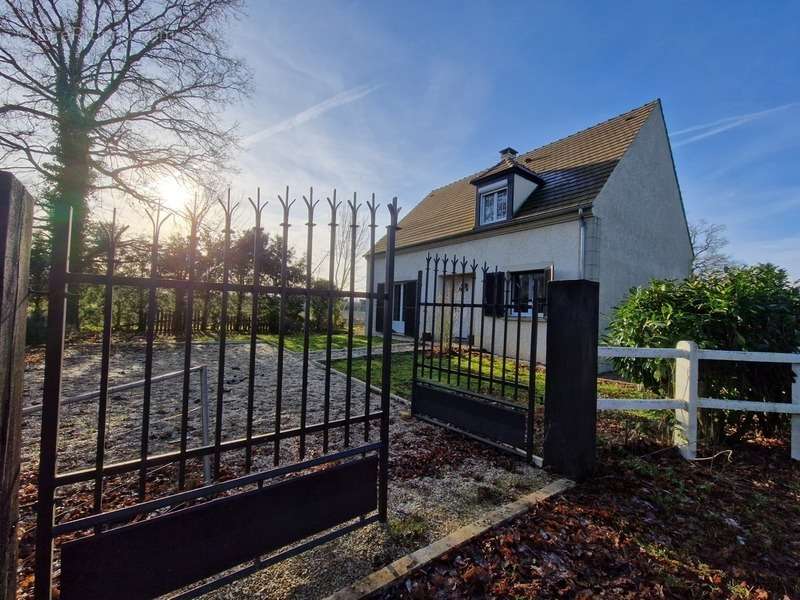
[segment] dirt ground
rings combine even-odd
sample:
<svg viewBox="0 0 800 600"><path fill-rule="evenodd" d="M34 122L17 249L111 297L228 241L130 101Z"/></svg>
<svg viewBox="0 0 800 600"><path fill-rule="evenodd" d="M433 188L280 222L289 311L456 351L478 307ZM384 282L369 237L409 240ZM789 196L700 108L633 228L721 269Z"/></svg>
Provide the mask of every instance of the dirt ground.
<svg viewBox="0 0 800 600"><path fill-rule="evenodd" d="M624 446L620 443L602 445L595 477L560 496L549 499L525 515L452 552L373 598L423 598L446 599L486 598L509 599L536 598L722 598L763 600L800 598L800 464L790 460L787 443L764 439L722 449L707 449L705 455L714 459L695 462L684 461L674 449L645 443ZM610 430L617 424L605 422Z"/></svg>
<svg viewBox="0 0 800 600"><path fill-rule="evenodd" d="M389 523L370 525L207 595L211 598L320 598L407 553L473 520L489 509L545 485L551 478L544 472L507 455L415 419L405 403L395 400L391 405ZM38 457L39 415L35 413L24 420L23 465L21 493L20 562L21 599L31 596L35 525L36 473ZM59 442L59 473L93 465L95 455L97 426L96 399L62 406ZM106 462L137 458L139 449L143 390L137 389L110 395ZM227 349L224 389L223 440L244 435L248 381L248 345L231 343ZM182 382L180 378L153 385L150 453L177 449ZM273 346L258 345L255 382L255 433L273 431L277 351ZM97 344L69 347L65 356L63 394L65 398L99 387L100 353ZM282 427L299 425L301 357L287 352L284 365ZM110 386L143 378L144 348L140 345L115 346L111 355ZM61 490L57 504L57 522L90 514L92 485L80 484ZM192 365L209 365L209 386L212 402L211 429L213 433L218 350L216 344L200 344L192 346ZM40 350L27 357L25 406L40 403L44 368ZM108 508L134 503L135 477L107 479L103 505ZM322 421L324 369L311 364L307 423ZM157 347L153 375L183 368L183 347L174 344ZM201 445L199 377L193 374L190 389L189 447ZM177 491L174 467L151 469L148 478L148 492L155 496ZM343 417L344 377L333 374L331 419ZM225 477L243 474L243 452L232 452L222 461ZM285 440L280 447L281 464L296 462L298 454L297 440ZM272 444L254 452L255 469L272 466ZM363 414L365 387L353 382L353 414ZM190 486L202 485L201 462L191 462ZM309 458L321 454L320 436L309 436ZM371 394L370 411L379 410L379 395ZM353 435L363 440L363 428L354 426ZM340 433L333 436L333 445L342 444ZM372 440L378 438L377 426L372 426Z"/></svg>

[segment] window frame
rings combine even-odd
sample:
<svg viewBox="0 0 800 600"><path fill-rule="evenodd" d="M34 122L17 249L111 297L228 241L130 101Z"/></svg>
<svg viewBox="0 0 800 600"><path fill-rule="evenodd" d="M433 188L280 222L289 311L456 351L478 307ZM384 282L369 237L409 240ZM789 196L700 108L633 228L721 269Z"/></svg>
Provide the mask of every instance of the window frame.
<svg viewBox="0 0 800 600"><path fill-rule="evenodd" d="M543 275L544 287L544 295L540 293L537 297L537 318L545 318L547 314L546 289L547 284L552 280L553 267L545 267L547 268L531 269L520 271L515 271L507 273L510 279L508 304L510 307L510 315L514 317L533 317L532 308L529 307L526 311L516 311L515 293L517 286L516 282L521 275L532 275L540 273ZM530 276L529 281L528 295L532 297L532 283L535 279Z"/></svg>
<svg viewBox="0 0 800 600"><path fill-rule="evenodd" d="M509 212L509 187L507 184L496 188L479 192L479 225L490 225L502 222L508 220ZM500 192L505 192L505 214L500 218L497 217L497 197ZM490 221L485 221L485 204L488 197L491 197L493 204L493 212L494 218Z"/></svg>

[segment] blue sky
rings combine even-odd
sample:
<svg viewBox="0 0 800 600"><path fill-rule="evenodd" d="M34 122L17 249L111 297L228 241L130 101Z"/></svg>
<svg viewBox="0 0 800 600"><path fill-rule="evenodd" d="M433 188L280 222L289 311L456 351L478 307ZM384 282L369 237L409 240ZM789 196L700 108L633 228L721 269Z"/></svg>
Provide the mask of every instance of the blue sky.
<svg viewBox="0 0 800 600"><path fill-rule="evenodd" d="M258 184L269 198L289 183L297 196L311 184L324 196L336 185L341 195L374 193L382 203L395 194L406 212L430 190L492 164L502 146L528 150L660 97L672 140L678 175L688 216L726 225L732 256L744 262L771 261L788 268L793 278L800 278L800 63L800 3L662 3L318 2L249 2L246 18L233 26L233 50L247 59L255 75L255 93L249 101L228 111L227 117L240 122L244 145L233 187L248 195Z"/></svg>

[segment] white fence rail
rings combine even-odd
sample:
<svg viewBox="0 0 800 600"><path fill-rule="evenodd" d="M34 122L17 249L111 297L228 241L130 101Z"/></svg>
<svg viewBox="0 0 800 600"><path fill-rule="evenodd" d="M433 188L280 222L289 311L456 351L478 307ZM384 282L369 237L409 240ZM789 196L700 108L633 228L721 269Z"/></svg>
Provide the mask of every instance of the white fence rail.
<svg viewBox="0 0 800 600"><path fill-rule="evenodd" d="M791 414L791 458L800 461L800 354L713 350L699 349L695 343L690 341L680 341L675 348L660 348L598 347L598 358L655 358L675 360L675 375L674 388L676 397L672 399L624 399L598 398L597 405L598 410L675 410L676 424L673 434L673 441L686 459L695 459L697 452L697 412L699 408ZM699 360L712 360L791 364L794 374L794 381L792 385L791 403L761 402L700 397L698 392Z"/></svg>

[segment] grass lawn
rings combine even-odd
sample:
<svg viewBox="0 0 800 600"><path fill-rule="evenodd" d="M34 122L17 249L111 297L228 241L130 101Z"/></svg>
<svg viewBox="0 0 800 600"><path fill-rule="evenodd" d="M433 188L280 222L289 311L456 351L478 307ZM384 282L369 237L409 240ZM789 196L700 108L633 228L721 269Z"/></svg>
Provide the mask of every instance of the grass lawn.
<svg viewBox="0 0 800 600"><path fill-rule="evenodd" d="M286 350L294 352L302 352L304 339L303 332L289 334L284 336L284 342ZM310 352L325 350L327 341L327 333L309 333L309 348ZM338 330L331 335L331 347L335 350L347 348L348 335L346 331ZM219 338L217 334L211 333L194 332L192 336L193 341L199 343L216 342ZM227 342L249 342L250 334L229 332L226 337ZM256 338L258 342L266 343L277 346L279 336L275 334L258 334ZM367 346L367 335L353 334L353 349ZM382 341L380 337L373 336L373 347L380 349ZM162 336L165 340L175 341L174 336Z"/></svg>
<svg viewBox="0 0 800 600"><path fill-rule="evenodd" d="M303 352L304 337L302 333L296 333L284 336L284 343L287 350L294 352ZM327 349L327 335L323 333L315 333L309 335L309 350L313 352ZM331 337L331 346L334 350L347 348L348 336L346 332L335 332ZM366 347L367 343L367 336L354 334L352 347L357 348ZM277 346L278 342L278 334L259 335L259 339L266 342ZM373 337L373 347L380 348L382 341L380 337Z"/></svg>
<svg viewBox="0 0 800 600"><path fill-rule="evenodd" d="M461 372L460 385L457 385L457 375L453 372L450 377L450 386L467 389L467 370L471 373L469 390L477 391L477 377L479 370L484 378L491 372L496 379L501 379L503 375L502 358L496 358L492 361L488 355L484 355L481 362L478 354L473 353L471 358L451 355L442 358L442 367L457 371L460 365ZM410 398L412 381L413 353L393 353L392 360L392 374L391 389L393 393L405 398ZM598 378L598 393L601 397L622 398L652 397L652 395L629 383ZM366 358L352 359L352 375L364 381L366 373ZM536 372L536 382L537 402L543 399L545 381L545 370L539 366ZM514 387L506 387L503 395L501 386L496 383L492 385L491 395L504 398L514 402ZM373 357L371 365L373 383L377 386L381 385L381 371L382 361L380 357ZM425 360L424 378L447 385L447 374L443 372L440 382L435 368L431 377L427 367L430 357ZM515 360L506 360L505 380L514 382L515 378ZM519 384L527 385L530 369L525 365L520 365L519 374ZM332 367L342 372L346 371L346 360L337 360L332 362ZM527 389L519 389L517 403L527 404ZM481 382L481 393L490 393L488 382ZM438 356L434 356L434 367L438 366Z"/></svg>

